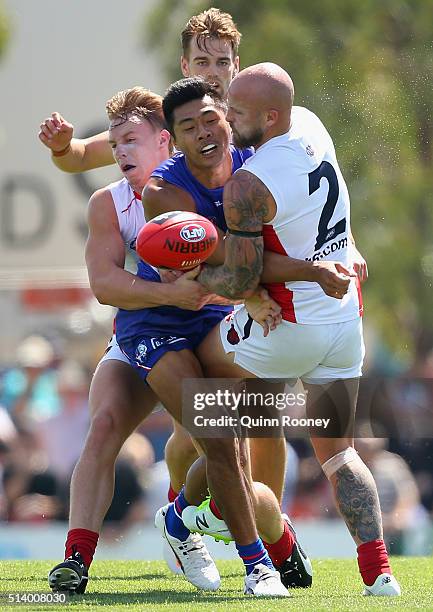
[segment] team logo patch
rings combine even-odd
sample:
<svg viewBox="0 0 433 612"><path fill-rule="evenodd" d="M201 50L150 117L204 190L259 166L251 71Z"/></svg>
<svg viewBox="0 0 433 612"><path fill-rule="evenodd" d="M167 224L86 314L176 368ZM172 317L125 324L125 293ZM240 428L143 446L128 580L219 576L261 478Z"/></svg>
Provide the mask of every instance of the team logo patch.
<svg viewBox="0 0 433 612"><path fill-rule="evenodd" d="M135 356L136 362L144 364L145 362L148 349L146 344L145 341L141 341L143 342L140 342L136 349Z"/></svg>
<svg viewBox="0 0 433 612"><path fill-rule="evenodd" d="M240 338L236 330L235 329L233 324L231 324L231 327L227 333L227 340L231 345L235 345L239 343L240 342Z"/></svg>
<svg viewBox="0 0 433 612"><path fill-rule="evenodd" d="M188 242L198 242L202 240L206 237L206 230L198 224L188 224L183 227L180 232L181 238Z"/></svg>

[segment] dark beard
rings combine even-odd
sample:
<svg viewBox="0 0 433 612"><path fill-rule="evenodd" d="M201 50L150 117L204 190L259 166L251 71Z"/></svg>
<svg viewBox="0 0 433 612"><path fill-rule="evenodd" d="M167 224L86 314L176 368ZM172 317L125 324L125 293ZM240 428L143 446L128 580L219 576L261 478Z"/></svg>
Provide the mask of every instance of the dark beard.
<svg viewBox="0 0 433 612"><path fill-rule="evenodd" d="M258 127L256 130L252 131L248 134L240 135L234 132L233 133L233 142L236 147L240 149L250 147L257 147L262 141L264 135L264 131Z"/></svg>

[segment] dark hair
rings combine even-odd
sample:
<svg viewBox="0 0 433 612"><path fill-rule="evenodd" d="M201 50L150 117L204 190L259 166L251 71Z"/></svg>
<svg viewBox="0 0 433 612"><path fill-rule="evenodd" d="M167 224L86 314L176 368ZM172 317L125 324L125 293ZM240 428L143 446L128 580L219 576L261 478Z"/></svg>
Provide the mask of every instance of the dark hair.
<svg viewBox="0 0 433 612"><path fill-rule="evenodd" d="M165 121L169 131L174 135L174 113L175 109L193 100L200 100L206 95L210 97L217 107L225 111L227 107L225 102L215 90L212 85L201 77L189 77L178 81L172 84L167 90L163 99L162 105Z"/></svg>

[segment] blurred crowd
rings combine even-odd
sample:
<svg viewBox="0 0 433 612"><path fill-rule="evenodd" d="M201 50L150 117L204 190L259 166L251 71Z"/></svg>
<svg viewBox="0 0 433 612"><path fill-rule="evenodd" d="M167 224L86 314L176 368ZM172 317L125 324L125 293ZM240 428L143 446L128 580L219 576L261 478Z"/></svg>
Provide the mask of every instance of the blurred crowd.
<svg viewBox="0 0 433 612"><path fill-rule="evenodd" d="M67 521L68 515L70 477L84 442L89 422L88 396L92 372L45 337L35 334L23 339L9 363L0 370L0 522L16 522ZM433 509L433 436L430 432L433 401L433 372L427 355L423 364L403 378L376 379L371 372L362 382L359 401L361 418L358 424L356 448L372 472L377 483L384 520L385 537L391 553L398 554L431 550ZM164 458L164 445L171 432L171 420L162 408L155 412L125 443L116 465L116 485L114 499L105 520L103 537L110 538L138 521L150 520L158 507L165 503L169 484ZM335 519L337 515L330 486L314 456L308 439L289 439L287 443L288 457L283 510L296 520ZM413 547L415 535L421 528L427 541L420 547ZM364 421L366 404L370 418Z"/></svg>

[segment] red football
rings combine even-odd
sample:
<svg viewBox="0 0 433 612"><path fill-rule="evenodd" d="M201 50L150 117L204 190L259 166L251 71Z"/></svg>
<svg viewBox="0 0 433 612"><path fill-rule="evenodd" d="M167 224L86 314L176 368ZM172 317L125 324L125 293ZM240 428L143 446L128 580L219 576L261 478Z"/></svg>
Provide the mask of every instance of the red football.
<svg viewBox="0 0 433 612"><path fill-rule="evenodd" d="M218 234L216 228L212 222L203 216L191 212L173 211L159 215L144 225L137 236L136 249L139 256L146 262L156 267L180 270L188 270L204 262L215 251L218 241Z"/></svg>

